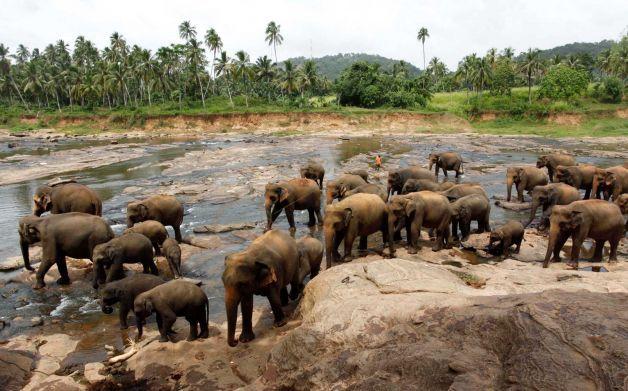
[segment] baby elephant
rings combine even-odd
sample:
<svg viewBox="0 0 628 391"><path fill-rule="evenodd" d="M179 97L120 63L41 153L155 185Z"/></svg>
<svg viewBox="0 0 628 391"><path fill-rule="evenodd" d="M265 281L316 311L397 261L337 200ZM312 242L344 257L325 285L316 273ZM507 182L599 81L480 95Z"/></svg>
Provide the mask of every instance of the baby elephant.
<svg viewBox="0 0 628 391"><path fill-rule="evenodd" d="M134 300L139 294L147 291L165 282L160 277L149 274L137 274L108 284L101 290L101 310L106 314L111 314L113 311L113 304L120 302L119 309L120 329L128 329L127 318L128 313L133 310Z"/></svg>
<svg viewBox="0 0 628 391"><path fill-rule="evenodd" d="M148 220L136 224L132 227L125 230L124 233L130 233L132 232L141 234L149 238L153 246L156 255L160 255L160 247L165 240L169 237L168 233L164 225L158 221L152 220Z"/></svg>
<svg viewBox="0 0 628 391"><path fill-rule="evenodd" d="M522 222L511 220L505 224L492 231L490 235L489 250L497 254L502 254L506 257L508 257L510 248L512 244L516 245L515 253L519 253L522 241L524 237L524 228Z"/></svg>
<svg viewBox="0 0 628 391"><path fill-rule="evenodd" d="M162 249L168 263L169 268L175 279L182 277L181 268L181 249L177 241L171 238L167 238L163 243Z"/></svg>
<svg viewBox="0 0 628 391"><path fill-rule="evenodd" d="M291 287L290 296L291 300L296 300L303 289L305 277L309 274L311 280L319 273L324 251L324 247L321 241L315 238L307 236L297 240L297 248L299 261L298 268L298 279L300 282L299 287L295 289Z"/></svg>
<svg viewBox="0 0 628 391"><path fill-rule="evenodd" d="M198 338L208 338L208 327L209 305L207 296L200 287L190 282L182 280L172 280L140 294L134 299L134 310L138 332L137 340L142 337L143 331L142 324L145 318L155 312L160 334L160 342L169 342L168 335L172 333L171 329L177 318L181 316L186 318L189 323L190 329L187 340L192 341ZM197 325L201 327L199 334Z"/></svg>
<svg viewBox="0 0 628 391"><path fill-rule="evenodd" d="M149 272L158 276L158 270L153 260L153 251L152 244L148 238L143 235L136 233L128 233L110 240L111 241L95 246L93 252L93 265L94 271L93 286L95 290L99 286L117 279L123 270L123 263L134 263L138 262L142 263L144 274ZM105 280L105 269L110 269L107 271Z"/></svg>

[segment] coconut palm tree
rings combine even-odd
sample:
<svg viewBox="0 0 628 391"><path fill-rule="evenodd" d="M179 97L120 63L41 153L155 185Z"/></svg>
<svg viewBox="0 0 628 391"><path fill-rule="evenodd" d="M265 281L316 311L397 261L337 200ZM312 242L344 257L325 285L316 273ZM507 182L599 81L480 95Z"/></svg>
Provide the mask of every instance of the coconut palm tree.
<svg viewBox="0 0 628 391"><path fill-rule="evenodd" d="M211 62L212 77L215 81L216 75L215 69L216 57L217 53L221 51L223 45L222 41L220 37L217 33L215 29L211 28L206 32L205 38L205 42L209 49L213 55L212 64ZM215 93L215 88L212 92ZM215 86L215 83L212 85Z"/></svg>
<svg viewBox="0 0 628 391"><path fill-rule="evenodd" d="M297 91L297 77L293 62L287 59L284 63L284 71L282 75L281 88L286 92L288 96L291 96L296 89Z"/></svg>
<svg viewBox="0 0 628 391"><path fill-rule="evenodd" d="M188 42L186 54L186 58L190 68L191 73L197 80L199 89L200 89L203 107L205 107L205 99L203 86L201 82L201 72L204 68L206 62L204 54L204 50L201 45L195 38L191 38Z"/></svg>
<svg viewBox="0 0 628 391"><path fill-rule="evenodd" d="M318 77L316 63L311 60L306 60L303 64L299 71L298 76L298 84L301 90L301 96L303 97L305 91L311 91L317 86L319 79Z"/></svg>
<svg viewBox="0 0 628 391"><path fill-rule="evenodd" d="M502 50L502 52L501 56L506 58L511 61L514 56L514 52L513 48L509 47L506 47L506 48Z"/></svg>
<svg viewBox="0 0 628 391"><path fill-rule="evenodd" d="M268 42L269 46L272 45L273 47L275 58L275 62L278 63L277 57L276 45L281 45L283 41L283 37L280 33L280 28L281 26L277 24L272 20L267 26L265 31L266 35L265 41Z"/></svg>
<svg viewBox="0 0 628 391"><path fill-rule="evenodd" d="M184 21L178 26L179 34L180 38L185 40L188 41L196 37L196 31L195 27L191 25L190 21Z"/></svg>
<svg viewBox="0 0 628 391"><path fill-rule="evenodd" d="M226 85L229 99L232 107L234 106L230 86L231 80L233 77L233 67L230 59L227 55L227 51L222 51L220 57L216 60L215 67L217 77L223 77Z"/></svg>
<svg viewBox="0 0 628 391"><path fill-rule="evenodd" d="M473 69L471 77L476 87L476 91L479 96L482 91L489 82L492 76L492 69L489 60L485 57L477 59L475 62L475 65Z"/></svg>
<svg viewBox="0 0 628 391"><path fill-rule="evenodd" d="M252 78L252 74L250 66L250 59L248 54L241 50L235 53L235 57L236 58L232 59L234 77L240 80L242 83L245 99L245 104L248 108L248 92L250 81Z"/></svg>
<svg viewBox="0 0 628 391"><path fill-rule="evenodd" d="M429 37L429 33L426 27L421 27L418 32L417 35L417 40L421 41L422 46L423 56L423 66L424 64L423 70L425 71L426 70L425 59L425 53L424 46L425 40Z"/></svg>
<svg viewBox="0 0 628 391"><path fill-rule="evenodd" d="M542 61L540 57L540 51L536 49L529 48L527 52L524 55L524 59L520 65L520 69L526 78L528 87L528 96L529 104L531 104L531 88L533 79L537 73L541 71L542 65Z"/></svg>

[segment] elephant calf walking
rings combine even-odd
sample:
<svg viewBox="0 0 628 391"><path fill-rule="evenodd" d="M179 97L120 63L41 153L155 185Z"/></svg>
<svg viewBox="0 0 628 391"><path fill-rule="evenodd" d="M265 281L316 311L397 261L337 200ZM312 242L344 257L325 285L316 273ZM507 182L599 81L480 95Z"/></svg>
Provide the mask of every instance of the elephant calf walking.
<svg viewBox="0 0 628 391"><path fill-rule="evenodd" d="M315 214L319 224L323 221L320 214L321 192L316 182L310 179L299 178L277 183L270 183L266 185L265 194L265 206L267 218L266 230L272 229L272 225L282 211L285 210L286 216L290 226L291 231L296 230L294 219L294 210L308 210L309 214L309 220L308 225L313 227L316 223Z"/></svg>
<svg viewBox="0 0 628 391"><path fill-rule="evenodd" d="M456 152L443 152L441 153L431 153L428 158L429 162L429 166L428 170L431 170L435 164L435 177L439 177L438 176L439 169L442 169L445 177L448 177L447 171L452 170L456 172L456 178L464 174L463 163L462 157Z"/></svg>
<svg viewBox="0 0 628 391"><path fill-rule="evenodd" d="M156 195L143 200L132 202L127 205L127 227L130 228L137 223L149 220L154 220L159 222L165 226L169 225L172 226L175 233L175 239L180 243L182 239L180 228L183 221L183 215L184 213L182 204L173 196L167 195Z"/></svg>
<svg viewBox="0 0 628 391"><path fill-rule="evenodd" d="M473 194L458 199L451 204L452 216L452 234L454 239L458 239L458 226L459 224L462 235L460 240L464 241L467 240L470 234L470 225L473 220L477 221L478 227L478 234L490 230L490 225L489 221L490 215L490 203L488 199L482 195L477 194Z"/></svg>

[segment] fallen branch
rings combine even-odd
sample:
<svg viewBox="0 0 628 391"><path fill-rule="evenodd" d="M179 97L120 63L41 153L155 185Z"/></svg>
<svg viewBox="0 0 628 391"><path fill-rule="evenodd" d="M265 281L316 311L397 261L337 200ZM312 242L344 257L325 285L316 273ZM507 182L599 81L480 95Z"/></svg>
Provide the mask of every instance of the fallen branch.
<svg viewBox="0 0 628 391"><path fill-rule="evenodd" d="M134 355L138 351L136 347L132 346L131 350L123 354L113 357L112 357L107 361L111 364L113 364L124 361L128 359Z"/></svg>

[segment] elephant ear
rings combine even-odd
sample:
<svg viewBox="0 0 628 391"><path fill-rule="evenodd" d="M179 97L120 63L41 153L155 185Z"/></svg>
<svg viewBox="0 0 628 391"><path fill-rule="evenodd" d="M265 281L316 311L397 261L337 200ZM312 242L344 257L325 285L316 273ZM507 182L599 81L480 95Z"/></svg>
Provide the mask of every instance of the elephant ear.
<svg viewBox="0 0 628 391"><path fill-rule="evenodd" d="M153 311L153 305L152 301L148 298L145 298L143 303L144 309L146 316L149 316Z"/></svg>
<svg viewBox="0 0 628 391"><path fill-rule="evenodd" d="M49 193L43 194L39 199L39 203L44 210L49 210L51 205L50 206L51 202L50 194Z"/></svg>
<svg viewBox="0 0 628 391"><path fill-rule="evenodd" d="M289 196L290 195L290 191L286 188L282 186L282 187L278 188L280 189L280 193L279 200L281 202L285 202Z"/></svg>
<svg viewBox="0 0 628 391"><path fill-rule="evenodd" d="M416 202L414 202L411 200L406 200L405 209L406 216L412 216L416 211Z"/></svg>
<svg viewBox="0 0 628 391"><path fill-rule="evenodd" d="M518 168L517 170L517 174L520 180L524 179L526 176L526 172L524 168Z"/></svg>
<svg viewBox="0 0 628 391"><path fill-rule="evenodd" d="M147 219L148 217L148 208L145 204L141 203L137 206L140 215L143 219Z"/></svg>
<svg viewBox="0 0 628 391"><path fill-rule="evenodd" d="M582 212L577 210L572 210L570 214L570 221L569 225L571 229L576 229L582 224L583 220Z"/></svg>
<svg viewBox="0 0 628 391"><path fill-rule="evenodd" d="M353 213L351 208L346 208L344 211L344 221L345 227L348 227L350 222L352 218L352 213Z"/></svg>
<svg viewBox="0 0 628 391"><path fill-rule="evenodd" d="M256 275L256 279L258 286L258 288L262 288L274 283L278 281L277 280L275 269L262 262L256 261L255 264Z"/></svg>
<svg viewBox="0 0 628 391"><path fill-rule="evenodd" d="M550 188L547 192L547 201L552 204L554 205L557 204L559 196L558 190L554 188Z"/></svg>
<svg viewBox="0 0 628 391"><path fill-rule="evenodd" d="M471 214L469 209L466 205L462 205L458 210L458 218L461 220L465 220L471 217Z"/></svg>
<svg viewBox="0 0 628 391"><path fill-rule="evenodd" d="M604 179L605 184L608 186L612 185L615 182L616 178L614 173L608 172L607 172Z"/></svg>
<svg viewBox="0 0 628 391"><path fill-rule="evenodd" d="M112 247L114 246L108 246L105 251L105 253L110 262L114 262L115 260L119 258L120 252L120 251L114 248Z"/></svg>

